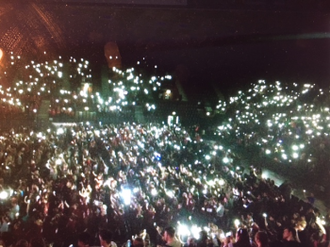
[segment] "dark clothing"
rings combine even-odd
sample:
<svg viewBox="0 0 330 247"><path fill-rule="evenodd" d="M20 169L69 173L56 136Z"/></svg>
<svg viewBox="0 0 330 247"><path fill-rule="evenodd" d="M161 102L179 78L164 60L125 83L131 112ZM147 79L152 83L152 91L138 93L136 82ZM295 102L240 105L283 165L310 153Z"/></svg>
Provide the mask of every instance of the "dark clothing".
<svg viewBox="0 0 330 247"><path fill-rule="evenodd" d="M297 231L298 236L301 244L301 246L306 247L314 246L312 244L312 242L311 242L306 229L302 231Z"/></svg>
<svg viewBox="0 0 330 247"><path fill-rule="evenodd" d="M237 242L233 244L233 247L251 247L251 245L249 243Z"/></svg>
<svg viewBox="0 0 330 247"><path fill-rule="evenodd" d="M291 241L283 240L282 243L281 247L303 247L299 242L295 241Z"/></svg>

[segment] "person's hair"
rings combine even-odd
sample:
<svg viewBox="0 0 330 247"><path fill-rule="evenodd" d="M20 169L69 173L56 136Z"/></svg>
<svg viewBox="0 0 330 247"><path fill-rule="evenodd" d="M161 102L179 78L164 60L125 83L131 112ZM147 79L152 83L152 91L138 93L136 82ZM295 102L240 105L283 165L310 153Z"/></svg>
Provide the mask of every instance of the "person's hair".
<svg viewBox="0 0 330 247"><path fill-rule="evenodd" d="M164 230L165 233L166 231L168 235L172 237L174 237L175 233L175 229L173 227L169 226L170 227L166 227Z"/></svg>
<svg viewBox="0 0 330 247"><path fill-rule="evenodd" d="M138 237L134 239L133 244L134 247L143 247L144 246L144 242L142 238L140 237Z"/></svg>
<svg viewBox="0 0 330 247"><path fill-rule="evenodd" d="M103 229L99 231L99 236L101 236L102 240L103 240L107 243L110 244L112 240L112 234L109 230Z"/></svg>
<svg viewBox="0 0 330 247"><path fill-rule="evenodd" d="M262 246L267 246L268 244L268 236L266 232L262 231L258 231L255 236L255 239L259 241L260 242Z"/></svg>
<svg viewBox="0 0 330 247"><path fill-rule="evenodd" d="M300 227L304 229L306 228L307 224L306 220L302 219L300 220L296 223L297 227Z"/></svg>
<svg viewBox="0 0 330 247"><path fill-rule="evenodd" d="M89 245L91 240L91 237L89 233L87 232L83 232L79 234L78 237L78 241L82 241L81 242L85 244L83 245Z"/></svg>
<svg viewBox="0 0 330 247"><path fill-rule="evenodd" d="M250 245L250 241L249 236L247 229L243 228L239 228L237 231L237 238L238 236L237 243L239 243L241 245L248 246Z"/></svg>
<svg viewBox="0 0 330 247"><path fill-rule="evenodd" d="M46 245L43 239L38 237L34 238L33 237L30 241L29 246L32 247L45 247Z"/></svg>
<svg viewBox="0 0 330 247"><path fill-rule="evenodd" d="M21 239L17 241L14 246L17 247L28 247L29 245L28 241L25 239Z"/></svg>

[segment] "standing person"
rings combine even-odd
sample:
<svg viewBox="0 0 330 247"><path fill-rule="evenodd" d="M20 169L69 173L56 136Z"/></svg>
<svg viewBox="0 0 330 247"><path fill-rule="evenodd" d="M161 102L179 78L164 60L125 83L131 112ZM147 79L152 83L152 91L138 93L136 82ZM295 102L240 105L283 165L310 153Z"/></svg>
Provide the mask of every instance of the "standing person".
<svg viewBox="0 0 330 247"><path fill-rule="evenodd" d="M91 235L87 232L83 232L78 235L78 239L77 243L78 247L89 247L90 245L91 239Z"/></svg>
<svg viewBox="0 0 330 247"><path fill-rule="evenodd" d="M135 239L134 237L133 243L133 247L144 247L145 245L145 243L141 237L136 237Z"/></svg>
<svg viewBox="0 0 330 247"><path fill-rule="evenodd" d="M256 234L254 240L255 238L255 242L257 246L258 247L269 247L269 241L267 233L263 231L258 231Z"/></svg>
<svg viewBox="0 0 330 247"><path fill-rule="evenodd" d="M251 247L249 235L247 229L243 228L239 228L236 233L236 241L233 245L233 247Z"/></svg>
<svg viewBox="0 0 330 247"><path fill-rule="evenodd" d="M206 231L200 231L199 235L199 239L197 241L197 247L206 247L208 246L207 239L208 241L208 236Z"/></svg>
<svg viewBox="0 0 330 247"><path fill-rule="evenodd" d="M299 247L303 246L297 241L297 234L296 230L292 227L286 227L288 228L284 228L283 234L282 247Z"/></svg>
<svg viewBox="0 0 330 247"><path fill-rule="evenodd" d="M116 243L111 240L113 240L112 233L108 230L100 230L99 234L100 246L103 247L117 247L117 244Z"/></svg>
<svg viewBox="0 0 330 247"><path fill-rule="evenodd" d="M224 239L223 247L233 247L233 238L230 234L230 236L226 236L225 241Z"/></svg>
<svg viewBox="0 0 330 247"><path fill-rule="evenodd" d="M222 228L225 224L224 223L225 216L224 218L225 212L225 208L223 203L221 202L223 201L219 201L216 209L216 213L217 225L221 226Z"/></svg>
<svg viewBox="0 0 330 247"><path fill-rule="evenodd" d="M164 239L166 243L165 246L170 247L182 247L182 245L180 241L176 238L175 233L175 229L172 227L166 227L164 230L163 239Z"/></svg>
<svg viewBox="0 0 330 247"><path fill-rule="evenodd" d="M184 247L196 247L197 245L196 246L196 242L195 238L191 237L188 237L187 241L184 245Z"/></svg>

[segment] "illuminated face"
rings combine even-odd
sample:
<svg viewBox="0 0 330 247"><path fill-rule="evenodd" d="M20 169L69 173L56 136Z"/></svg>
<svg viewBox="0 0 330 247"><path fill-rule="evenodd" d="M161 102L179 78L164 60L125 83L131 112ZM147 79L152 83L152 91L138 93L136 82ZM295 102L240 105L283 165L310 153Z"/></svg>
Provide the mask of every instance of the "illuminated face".
<svg viewBox="0 0 330 247"><path fill-rule="evenodd" d="M108 64L108 68L112 68L115 67L120 69L122 65L122 60L118 46L115 42L108 42L104 47L104 54L106 58Z"/></svg>
<svg viewBox="0 0 330 247"><path fill-rule="evenodd" d="M288 229L284 229L283 234L283 239L288 239L290 237L290 233Z"/></svg>
<svg viewBox="0 0 330 247"><path fill-rule="evenodd" d="M163 237L163 238L164 241L168 241L169 236L167 232L168 231L165 231Z"/></svg>
<svg viewBox="0 0 330 247"><path fill-rule="evenodd" d="M78 240L78 247L85 247L85 244L81 241Z"/></svg>

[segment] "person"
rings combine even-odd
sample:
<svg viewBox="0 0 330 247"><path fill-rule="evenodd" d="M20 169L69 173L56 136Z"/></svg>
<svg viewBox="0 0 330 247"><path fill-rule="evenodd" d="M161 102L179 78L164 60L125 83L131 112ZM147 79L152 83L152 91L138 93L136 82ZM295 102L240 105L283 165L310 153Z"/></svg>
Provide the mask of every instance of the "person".
<svg viewBox="0 0 330 247"><path fill-rule="evenodd" d="M226 238L224 240L223 247L233 247L233 236L229 235L230 236L226 236Z"/></svg>
<svg viewBox="0 0 330 247"><path fill-rule="evenodd" d="M220 223L222 223L225 212L225 208L222 202L220 201L219 200L218 205L216 209L216 214L218 223L222 224Z"/></svg>
<svg viewBox="0 0 330 247"><path fill-rule="evenodd" d="M90 245L91 237L89 233L87 232L83 232L78 235L78 239L77 243L78 247L88 247Z"/></svg>
<svg viewBox="0 0 330 247"><path fill-rule="evenodd" d="M0 220L0 233L2 234L6 232L9 232L10 218L6 216L2 216Z"/></svg>
<svg viewBox="0 0 330 247"><path fill-rule="evenodd" d="M189 237L188 236L187 241L184 245L184 247L196 247L197 245L196 246L196 241L194 237Z"/></svg>
<svg viewBox="0 0 330 247"><path fill-rule="evenodd" d="M29 247L45 247L46 245L43 239L43 238L36 236L38 237L33 237L29 242Z"/></svg>
<svg viewBox="0 0 330 247"><path fill-rule="evenodd" d="M295 227L298 239L302 246L311 246L312 243L310 238L308 230L306 229L307 225L307 223L304 217L301 217L297 222Z"/></svg>
<svg viewBox="0 0 330 247"><path fill-rule="evenodd" d="M207 247L208 245L207 241L208 239L208 235L206 231L200 231L199 235L199 239L197 241L197 247Z"/></svg>
<svg viewBox="0 0 330 247"><path fill-rule="evenodd" d="M269 245L269 241L267 233L264 231L258 231L255 235L254 240L255 238L255 242L257 246L258 247L268 247Z"/></svg>
<svg viewBox="0 0 330 247"><path fill-rule="evenodd" d="M301 245L297 240L297 234L296 230L292 227L286 227L288 228L284 228L283 233L282 247L301 247Z"/></svg>
<svg viewBox="0 0 330 247"><path fill-rule="evenodd" d="M17 241L14 246L17 247L29 247L29 242L25 239L21 239Z"/></svg>
<svg viewBox="0 0 330 247"><path fill-rule="evenodd" d="M142 238L140 237L136 237L135 239L134 237L133 243L133 247L144 247L144 242Z"/></svg>
<svg viewBox="0 0 330 247"><path fill-rule="evenodd" d="M236 241L233 245L233 247L251 247L249 236L247 229L243 228L239 228L236 233Z"/></svg>
<svg viewBox="0 0 330 247"><path fill-rule="evenodd" d="M163 238L164 239L166 243L165 246L170 247L181 247L182 245L180 241L176 238L175 233L175 228L174 228L170 226L164 229L164 233Z"/></svg>
<svg viewBox="0 0 330 247"><path fill-rule="evenodd" d="M101 230L100 230L99 234L100 246L103 247L117 247L117 244L116 243L112 241L112 233L108 230L103 229Z"/></svg>

